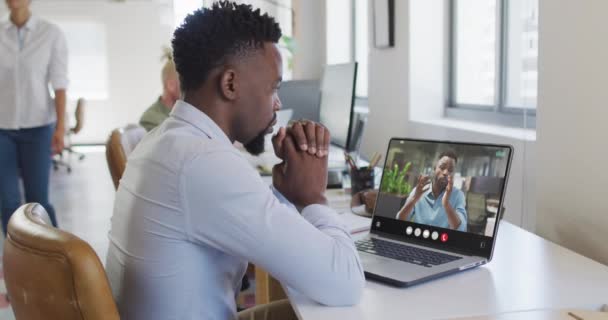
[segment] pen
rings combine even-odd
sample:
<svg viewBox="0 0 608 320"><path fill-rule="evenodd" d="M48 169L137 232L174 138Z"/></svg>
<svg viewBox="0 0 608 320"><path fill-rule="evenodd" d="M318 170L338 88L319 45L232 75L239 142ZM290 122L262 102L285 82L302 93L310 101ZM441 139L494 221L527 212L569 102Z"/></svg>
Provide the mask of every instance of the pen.
<svg viewBox="0 0 608 320"><path fill-rule="evenodd" d="M584 320L584 319L578 316L571 312L566 313L573 318L577 320Z"/></svg>
<svg viewBox="0 0 608 320"><path fill-rule="evenodd" d="M371 160L370 165L370 167L375 167L382 157L383 156L379 153L374 153L374 155Z"/></svg>
<svg viewBox="0 0 608 320"><path fill-rule="evenodd" d="M351 168L351 170L357 170L357 167L354 161L350 155L348 153L344 152L345 158Z"/></svg>

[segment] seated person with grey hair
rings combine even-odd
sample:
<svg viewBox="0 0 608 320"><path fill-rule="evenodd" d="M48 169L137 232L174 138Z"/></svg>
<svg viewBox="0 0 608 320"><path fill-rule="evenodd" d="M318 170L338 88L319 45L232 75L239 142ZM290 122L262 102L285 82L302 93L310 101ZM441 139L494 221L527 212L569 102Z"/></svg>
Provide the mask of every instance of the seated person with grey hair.
<svg viewBox="0 0 608 320"><path fill-rule="evenodd" d="M144 127L146 131L150 131L156 127L166 119L167 119L175 103L180 97L180 87L179 80L172 54L170 49L166 49L163 57L166 61L161 72L161 77L163 89L163 93L142 115L140 119L139 124Z"/></svg>

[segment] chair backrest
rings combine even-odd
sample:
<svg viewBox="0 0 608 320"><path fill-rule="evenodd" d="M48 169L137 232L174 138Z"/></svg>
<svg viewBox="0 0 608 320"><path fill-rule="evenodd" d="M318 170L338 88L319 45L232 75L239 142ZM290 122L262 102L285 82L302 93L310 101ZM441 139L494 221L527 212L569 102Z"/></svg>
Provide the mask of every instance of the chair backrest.
<svg viewBox="0 0 608 320"><path fill-rule="evenodd" d="M84 241L70 233L57 229L47 224L48 216L41 204L29 203L19 208L12 216L8 224L7 237L4 244L3 266L7 290L13 310L17 319L26 319L30 320L43 319L85 320L120 319L104 269L94 250Z"/></svg>
<svg viewBox="0 0 608 320"><path fill-rule="evenodd" d="M86 102L84 98L79 98L77 101L77 105L75 111L75 127L72 128L71 131L76 134L80 132L82 129L84 122L84 114L85 106Z"/></svg>
<svg viewBox="0 0 608 320"><path fill-rule="evenodd" d="M106 158L108 163L108 167L115 187L117 189L121 178L124 172L129 154L134 150L136 146L146 133L146 131L142 126L131 124L123 128L113 130L106 144Z"/></svg>
<svg viewBox="0 0 608 320"><path fill-rule="evenodd" d="M497 177L476 176L471 178L470 186L469 191L477 193L480 193L488 195L500 195L502 191L502 186L505 178Z"/></svg>

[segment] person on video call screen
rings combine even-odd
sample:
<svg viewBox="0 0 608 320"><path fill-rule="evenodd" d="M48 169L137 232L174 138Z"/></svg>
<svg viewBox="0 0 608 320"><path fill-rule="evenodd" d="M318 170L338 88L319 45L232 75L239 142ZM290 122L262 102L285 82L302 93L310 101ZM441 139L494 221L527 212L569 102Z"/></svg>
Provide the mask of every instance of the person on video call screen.
<svg viewBox="0 0 608 320"><path fill-rule="evenodd" d="M416 186L409 195L404 206L398 212L396 218L402 220L444 228L448 228L461 231L467 231L467 213L465 207L465 197L462 191L454 187L454 182L453 175L458 159L456 153L452 151L444 151L439 156L434 167L434 174L431 176L425 175L421 175L418 179Z"/></svg>

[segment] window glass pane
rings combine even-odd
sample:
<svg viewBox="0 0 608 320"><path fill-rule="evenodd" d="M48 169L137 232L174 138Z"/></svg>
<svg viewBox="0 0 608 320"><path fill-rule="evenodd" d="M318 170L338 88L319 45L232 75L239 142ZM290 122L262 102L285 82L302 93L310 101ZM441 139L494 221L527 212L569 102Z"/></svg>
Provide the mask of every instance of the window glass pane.
<svg viewBox="0 0 608 320"><path fill-rule="evenodd" d="M538 72L537 70L538 48L538 11L539 9L538 0L508 0L508 39L507 66L506 103L507 107L536 109Z"/></svg>
<svg viewBox="0 0 608 320"><path fill-rule="evenodd" d="M278 22L282 32L282 37L278 44L282 58L283 66L283 80L289 80L292 78L293 58L293 53L295 49L295 44L292 37L293 33L292 29L293 23L292 4L292 0L238 0L235 2L250 4L255 8L259 8L262 13L266 13L272 17Z"/></svg>
<svg viewBox="0 0 608 320"><path fill-rule="evenodd" d="M352 20L352 13L351 0L330 0L326 2L326 17L327 31L326 35L327 55L327 64L331 64L346 63L352 60L351 40Z"/></svg>
<svg viewBox="0 0 608 320"><path fill-rule="evenodd" d="M455 5L455 94L456 104L494 105L496 100L496 87L497 73L496 68L498 43L497 38L497 8L498 2L494 0L456 0Z"/></svg>
<svg viewBox="0 0 608 320"><path fill-rule="evenodd" d="M368 0L355 0L355 59L358 63L356 94L357 97L367 97L368 93L368 56L369 52L368 39Z"/></svg>

